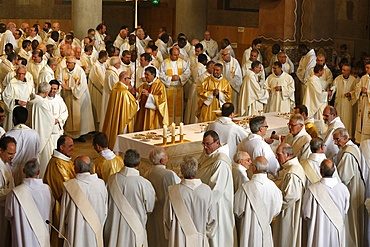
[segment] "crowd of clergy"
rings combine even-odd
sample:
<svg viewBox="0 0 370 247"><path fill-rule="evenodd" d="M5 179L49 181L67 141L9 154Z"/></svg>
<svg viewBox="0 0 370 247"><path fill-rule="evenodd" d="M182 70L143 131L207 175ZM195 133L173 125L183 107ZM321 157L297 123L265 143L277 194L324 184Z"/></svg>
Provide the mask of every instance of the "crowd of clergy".
<svg viewBox="0 0 370 247"><path fill-rule="evenodd" d="M359 246L369 246L370 176L370 55L355 63L343 44L328 65L325 56L302 44L297 47L302 56L297 68L278 44L273 44L271 59L266 62L261 55L262 40L257 37L243 54L241 63L237 60L228 38L216 42L209 31L205 31L203 40L194 39L189 42L184 34L180 32L175 43L164 26L160 28L155 41L140 27L131 32L123 25L115 39L108 34L105 23L88 30L82 41L70 33L61 32L59 23L33 24L23 23L19 29L13 22L0 24L0 90L0 217L0 246L216 246ZM203 152L199 159L185 155L180 165L181 175L166 168L169 158L165 149L157 147L150 151L149 159L153 166L143 175L137 169L141 162L140 150L127 149L121 157L112 151L119 134L158 129L173 122L189 124L209 122L202 141ZM274 132L268 134L268 121L263 112L276 112L287 116L288 135ZM74 142L86 142L84 135L94 132L92 144L99 157L93 161L83 154L73 159ZM249 131L233 121L236 114L249 120ZM277 143L277 149L271 147Z"/></svg>

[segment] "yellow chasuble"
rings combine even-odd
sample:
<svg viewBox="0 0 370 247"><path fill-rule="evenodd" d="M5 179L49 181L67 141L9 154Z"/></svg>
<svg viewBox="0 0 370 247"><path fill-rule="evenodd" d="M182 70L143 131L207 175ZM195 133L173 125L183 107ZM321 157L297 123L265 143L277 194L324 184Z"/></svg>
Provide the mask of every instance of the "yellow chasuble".
<svg viewBox="0 0 370 247"><path fill-rule="evenodd" d="M63 183L71 179L75 178L76 175L74 170L73 161L65 161L59 158L53 157L49 161L44 177L44 182L50 186L53 196L55 200L55 205L53 211L53 217L52 222L54 226L59 226L60 220L60 212L61 208L60 203L63 192L64 187ZM51 246L63 246L64 240L58 238L58 233L52 230L51 237Z"/></svg>
<svg viewBox="0 0 370 247"><path fill-rule="evenodd" d="M109 176L118 172L122 169L124 165L122 157L118 156L117 156L111 160L107 160L102 156L100 156L93 161L93 168L91 172L91 174L95 173L97 174L99 178L103 179L106 184L108 180Z"/></svg>
<svg viewBox="0 0 370 247"><path fill-rule="evenodd" d="M203 82L199 92L200 97L198 103L198 108L196 114L200 122L212 121L216 120L217 116L216 115L215 110L220 110L220 106L221 108L219 97L213 97L212 102L208 105L205 103L209 97L213 95L213 90L218 89L223 95L226 102L231 102L232 89L228 81L223 77L219 80L211 75Z"/></svg>
<svg viewBox="0 0 370 247"><path fill-rule="evenodd" d="M170 87L166 88L167 96L168 107L169 121L170 123L174 122L178 125L179 123L183 121L183 87L181 82L179 81L178 85L170 85ZM166 67L166 72L167 76L173 76L173 72L170 58L165 59ZM183 60L179 59L175 62L177 63L177 69L179 77L183 72L182 61Z"/></svg>
<svg viewBox="0 0 370 247"><path fill-rule="evenodd" d="M137 114L135 121L135 131L151 130L160 128L164 124L168 125L169 123L168 112L167 97L165 88L164 84L157 77L151 85L149 85L146 83L141 85L138 89L140 100L141 98L140 105L140 109ZM142 94L143 89L149 90L147 91L154 96L156 111L145 107L148 97Z"/></svg>
<svg viewBox="0 0 370 247"><path fill-rule="evenodd" d="M307 122L306 124L305 122L305 129L308 134L313 138L315 137L319 137L318 129L317 128L315 124L311 122Z"/></svg>
<svg viewBox="0 0 370 247"><path fill-rule="evenodd" d="M117 82L112 89L109 99L104 120L102 131L107 135L109 142L108 147L113 150L116 141L117 135L122 134L127 125L127 133L133 132L133 125L132 121L137 112L138 106L135 97L130 93L125 85L121 82Z"/></svg>

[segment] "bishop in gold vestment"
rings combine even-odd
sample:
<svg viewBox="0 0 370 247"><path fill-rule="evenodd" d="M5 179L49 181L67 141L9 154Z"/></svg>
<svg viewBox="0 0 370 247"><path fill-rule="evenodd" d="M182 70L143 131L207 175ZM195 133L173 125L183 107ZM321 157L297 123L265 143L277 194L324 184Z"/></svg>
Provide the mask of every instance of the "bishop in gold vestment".
<svg viewBox="0 0 370 247"><path fill-rule="evenodd" d="M44 182L50 186L53 196L56 200L53 212L53 217L52 224L58 226L60 219L60 204L64 186L63 187L63 183L75 177L76 175L74 169L73 163L71 159L73 148L73 140L69 137L65 136L61 136L58 140L58 149L53 151L53 155L51 159L48 164L44 177ZM58 234L53 231L52 233L51 240L52 246L63 246L63 239L58 239Z"/></svg>
<svg viewBox="0 0 370 247"><path fill-rule="evenodd" d="M135 98L128 89L132 87L130 83L130 74L125 71L120 73L119 77L119 81L115 84L111 91L105 116L102 131L107 135L109 142L109 148L113 150L116 140L118 134L123 134L125 129L127 133L129 132L133 132L133 125L132 121L138 110L138 105Z"/></svg>
<svg viewBox="0 0 370 247"><path fill-rule="evenodd" d="M145 69L145 73L146 83L142 84L138 89L139 95L140 108L135 119L135 131L149 130L158 129L164 124L168 125L169 121L168 114L167 97L165 87L163 83L156 76L156 69L153 67L149 67Z"/></svg>
<svg viewBox="0 0 370 247"><path fill-rule="evenodd" d="M206 78L201 87L199 93L200 97L198 103L198 108L196 114L200 122L212 121L217 118L215 111L220 109L223 104L227 102L231 102L231 97L232 89L229 83L222 75L222 65L218 63L214 65L213 75Z"/></svg>

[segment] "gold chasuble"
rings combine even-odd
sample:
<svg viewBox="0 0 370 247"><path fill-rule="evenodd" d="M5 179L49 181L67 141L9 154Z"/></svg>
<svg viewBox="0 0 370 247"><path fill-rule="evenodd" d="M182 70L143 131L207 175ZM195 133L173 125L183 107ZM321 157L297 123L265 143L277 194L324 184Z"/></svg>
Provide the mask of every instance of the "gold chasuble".
<svg viewBox="0 0 370 247"><path fill-rule="evenodd" d="M163 83L156 77L150 86L146 83L142 84L138 89L140 101L140 108L135 119L135 131L151 130L160 128L164 124L169 125L168 111L167 98L165 87ZM148 97L141 93L144 88L153 96L154 100L155 110L150 108L146 108L148 99Z"/></svg>
<svg viewBox="0 0 370 247"><path fill-rule="evenodd" d="M63 191L64 187L63 183L71 179L75 178L76 175L74 169L73 161L66 161L56 157L52 157L49 162L44 176L44 182L50 186L53 196L55 200L55 205L53 211L53 217L52 222L54 226L59 226L60 220L60 212L61 208L60 204ZM58 239L58 233L52 230L51 237L51 246L63 246L64 239Z"/></svg>
<svg viewBox="0 0 370 247"><path fill-rule="evenodd" d="M116 173L120 171L124 165L123 158L117 155L116 157L110 160L105 159L103 156L100 156L93 161L93 168L91 172L91 174L95 173L97 174L99 178L103 179L106 184L109 176Z"/></svg>
<svg viewBox="0 0 370 247"><path fill-rule="evenodd" d="M167 93L168 111L169 119L169 123L175 122L178 126L183 120L183 87L181 82L179 81L178 85L170 85L170 87L166 88ZM171 77L173 76L173 72L170 57L165 60L166 64L166 75ZM183 60L179 59L177 60L177 64L178 76L182 75L183 71L182 61Z"/></svg>
<svg viewBox="0 0 370 247"><path fill-rule="evenodd" d="M200 97L198 103L198 108L196 114L200 122L212 121L216 120L217 116L216 115L215 110L219 110L222 105L227 102L231 102L232 89L228 81L223 77L218 79L211 75L211 76L207 77L204 82L203 82L199 92ZM218 96L214 96L213 93L216 88L220 92Z"/></svg>
<svg viewBox="0 0 370 247"><path fill-rule="evenodd" d="M111 150L113 150L116 141L117 135L122 134L127 125L127 133L133 132L133 119L137 112L138 106L135 97L128 91L127 87L123 83L119 81L114 86L111 91L107 107L102 130L107 136L109 141L108 145Z"/></svg>

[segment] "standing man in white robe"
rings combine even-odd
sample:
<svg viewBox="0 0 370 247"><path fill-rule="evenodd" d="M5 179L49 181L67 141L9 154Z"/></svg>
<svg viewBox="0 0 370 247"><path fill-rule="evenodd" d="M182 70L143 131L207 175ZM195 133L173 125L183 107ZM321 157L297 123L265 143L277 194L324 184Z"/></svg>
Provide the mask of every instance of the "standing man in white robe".
<svg viewBox="0 0 370 247"><path fill-rule="evenodd" d="M266 134L268 126L265 116L258 116L251 119L249 123L250 129L252 133L239 144L238 149L240 151L246 151L250 156L252 160L259 156L263 156L268 160L269 166L266 172L276 176L280 166L276 158L274 153L269 145L269 143L271 144L273 140L270 138L263 139Z"/></svg>
<svg viewBox="0 0 370 247"><path fill-rule="evenodd" d="M12 79L10 81L9 85L5 89L2 94L3 100L5 104L6 108L6 123L4 127L5 130L10 130L13 126L13 110L16 106L20 106L25 107L27 103L30 99L34 92L34 85L27 82L26 77L26 67L20 64L16 71L16 76Z"/></svg>
<svg viewBox="0 0 370 247"><path fill-rule="evenodd" d="M324 69L323 75L320 77L320 81L322 85L323 90L326 90L330 88L333 82L333 76L331 71L327 66L325 62L325 56L322 54L318 54L316 58L316 65L322 65ZM306 77L307 82L309 78L313 75L314 75L314 68L311 68L308 72L306 76Z"/></svg>
<svg viewBox="0 0 370 247"><path fill-rule="evenodd" d="M299 65L296 74L301 83L300 86L300 94L302 98L300 99L302 100L306 90L306 85L307 81L305 79L307 78L308 72L309 70L315 66L316 62L316 55L314 50L313 49L309 50L307 46L305 44L301 44L297 47L302 56L299 62ZM299 90L299 88L296 89Z"/></svg>
<svg viewBox="0 0 370 247"><path fill-rule="evenodd" d="M288 123L289 133L284 139L283 142L288 144L293 148L294 156L296 156L299 161L306 160L311 152L309 143L312 138L311 137L306 131L304 127L304 121L303 117L299 114L292 114Z"/></svg>
<svg viewBox="0 0 370 247"><path fill-rule="evenodd" d="M25 163L29 160L34 159L38 159L40 151L40 138L38 132L30 128L25 124L28 118L28 110L24 107L19 106L14 109L13 113L13 117L14 127L4 135L12 137L17 141L17 152L14 157L12 161L12 168L15 185L17 186L21 184L25 175L24 176L23 170Z"/></svg>
<svg viewBox="0 0 370 247"><path fill-rule="evenodd" d="M154 166L145 174L145 178L146 178L150 181L154 188L157 198L153 212L148 218L147 231L148 229L148 242L149 246L157 247L158 246L168 246L168 240L165 239L164 226L163 208L165 204L166 195L168 194L168 187L172 185L180 183L180 179L175 172L169 169L165 169L168 161L168 157L167 153L165 149L156 147L149 154L149 159Z"/></svg>
<svg viewBox="0 0 370 247"><path fill-rule="evenodd" d="M363 246L364 232L364 219L365 213L364 209L365 193L365 184L363 178L361 167L361 154L359 149L349 138L349 134L345 128L338 128L333 133L333 138L334 142L340 149L336 163L338 174L341 180L348 188L350 195L350 206L345 220L346 228L346 241L345 246Z"/></svg>
<svg viewBox="0 0 370 247"><path fill-rule="evenodd" d="M248 72L244 77L240 92L239 101L240 116L245 116L258 115L259 111L263 111L264 104L266 104L269 97L270 89L268 89L263 85L259 83L258 75L262 70L262 66L261 62L257 61L252 62L251 68Z"/></svg>
<svg viewBox="0 0 370 247"><path fill-rule="evenodd" d="M305 187L306 179L304 171L298 160L294 155L293 147L286 143L281 143L276 150L276 155L279 162L285 171L284 177L279 186L283 195L283 201L282 210L273 225L273 233L274 246L290 246L301 247L302 225L302 219L301 208L303 195Z"/></svg>
<svg viewBox="0 0 370 247"><path fill-rule="evenodd" d="M93 164L88 156L78 156L74 161L74 167L76 174L76 178L71 179L64 183L64 189L61 201L61 208L59 230L69 241L72 246L76 246L103 247L103 228L107 215L108 195L104 181L98 178L96 174L90 174ZM64 247L68 244L64 242Z"/></svg>
<svg viewBox="0 0 370 247"><path fill-rule="evenodd" d="M239 106L238 108L239 100L239 93L241 88L242 82L242 71L238 61L230 55L230 53L229 49L223 49L221 53L222 58L219 62L224 65L223 66L223 76L227 79L229 83L232 88L232 102L234 105L236 110L234 111L238 112Z"/></svg>
<svg viewBox="0 0 370 247"><path fill-rule="evenodd" d="M267 105L268 112L279 112L284 113L291 112L295 105L295 100L294 93L295 91L294 80L292 76L282 70L282 64L279 62L274 62L272 68L273 72L266 80L266 84L268 89L270 89L270 97L268 107Z"/></svg>
<svg viewBox="0 0 370 247"><path fill-rule="evenodd" d="M180 52L178 47L172 47L170 50L170 57L164 60L161 65L160 70L159 76L160 80L164 83L166 87L168 107L169 107L169 123L174 122L178 124L183 121L184 92L184 86L188 81L191 75L190 67L189 63L179 57Z"/></svg>
<svg viewBox="0 0 370 247"><path fill-rule="evenodd" d="M234 194L240 188L242 184L248 181L249 181L249 179L247 175L247 170L249 170L251 165L252 161L248 153L244 151L237 151L235 155L234 156L234 162L232 166L232 172L234 188Z"/></svg>
<svg viewBox="0 0 370 247"><path fill-rule="evenodd" d="M98 60L93 64L88 77L89 82L88 85L92 103L92 108L94 119L95 125L95 129L99 130L101 124L101 109L103 89L106 70L107 66L106 62L108 58L108 55L106 51L100 51L99 54Z"/></svg>
<svg viewBox="0 0 370 247"><path fill-rule="evenodd" d="M354 110L354 106L357 102L358 98L356 95L355 89L357 81L355 77L351 75L351 67L348 63L342 66L342 74L336 77L331 88L330 87L329 96L333 97L335 93L334 107L335 107L342 121L349 133L350 137L354 137L355 125L356 122L353 114Z"/></svg>
<svg viewBox="0 0 370 247"><path fill-rule="evenodd" d="M140 164L140 155L137 150L128 149L124 156L124 167L117 173L109 177L107 185L109 194L108 215L104 231L104 239L106 247L116 247L121 243L125 243L125 246L148 246L146 229L147 215L151 213L153 210L155 202L155 192L151 183L143 177L141 177L137 168Z"/></svg>
<svg viewBox="0 0 370 247"><path fill-rule="evenodd" d="M106 110L108 103L111 91L114 86L119 80L119 75L122 71L121 66L121 61L119 57L118 56L114 56L110 58L110 65L105 71L103 75L105 74L103 87L102 88L102 97L101 101L99 129L101 131L103 126ZM99 68L100 72L99 73L104 71L103 65L102 64L100 64L101 68ZM98 78L96 78L96 81L98 81ZM95 84L99 85L97 82ZM101 62L102 63L103 59Z"/></svg>
<svg viewBox="0 0 370 247"><path fill-rule="evenodd" d="M247 62L250 57L252 50L254 50L258 51L257 57L256 59L262 63L263 61L262 55L260 51L260 50L262 46L262 40L258 38L257 38L252 41L252 45L247 49L244 51L242 59L242 64L243 68L246 62Z"/></svg>
<svg viewBox="0 0 370 247"><path fill-rule="evenodd" d="M70 56L66 58L67 67L63 69L61 74L59 80L63 82L61 85L63 89L62 92L62 96L66 103L69 114L74 117L68 118L66 122L65 128L65 132L70 136L78 141L82 142L86 142L83 136L94 130L94 122L92 112L90 95L88 89L86 76L84 70L80 66L76 65L76 57Z"/></svg>
<svg viewBox="0 0 370 247"><path fill-rule="evenodd" d="M32 128L37 131L40 139L40 149L39 156L40 170L39 177L43 178L47 165L51 157L56 145L53 141L52 135L55 123L55 119L53 115L52 106L47 98L50 91L51 87L50 83L44 82L38 85L38 92L34 99L30 101L30 106L32 107L31 122Z"/></svg>
<svg viewBox="0 0 370 247"><path fill-rule="evenodd" d="M332 135L335 130L339 128L345 128L344 124L342 123L341 119L337 114L337 112L335 108L331 106L326 106L323 112L323 116L325 124L329 125L328 126L324 139L325 146L325 153L327 158L333 160L335 163L339 150L338 146L334 144L333 137Z"/></svg>
<svg viewBox="0 0 370 247"><path fill-rule="evenodd" d="M48 100L51 105L53 115L55 120L53 129L52 134L52 142L55 150L57 147L57 140L58 140L60 136L64 134L64 126L66 121L68 117L68 110L66 105L63 99L58 93L60 87L60 83L56 80L52 80L48 83L52 86L51 87L50 91L47 97Z"/></svg>
<svg viewBox="0 0 370 247"><path fill-rule="evenodd" d="M343 183L339 182L337 178L333 177L335 170L335 165L331 160L325 159L320 166L320 171L322 178L317 182L309 186L303 198L302 210L303 218L308 222L308 235L307 246L317 247L326 246L345 246L345 229L344 220L348 210L350 194L347 188Z"/></svg>
<svg viewBox="0 0 370 247"><path fill-rule="evenodd" d="M228 144L229 150L229 157L232 161L237 149L239 143L245 138L247 138L248 134L246 130L232 121L234 117L234 107L233 103L226 102L228 103L223 104L221 108L221 116L216 120L208 125L207 130L213 130L218 133L220 140L221 144Z"/></svg>
<svg viewBox="0 0 370 247"><path fill-rule="evenodd" d="M240 228L238 229L239 245L241 247L255 246L253 247L273 246L273 241L271 227L270 225L274 217L275 217L280 213L283 202L282 194L278 187L267 176L268 163L267 159L261 156L259 156L254 159L252 164L253 176L251 180L243 184L238 190L235 195L234 204L234 213L240 221Z"/></svg>
<svg viewBox="0 0 370 247"><path fill-rule="evenodd" d="M370 109L370 96L369 98L370 92L370 63L365 65L366 74L362 76L358 85L356 88L356 94L359 99L357 116L356 120L356 124L355 137L357 144L365 140L370 139L370 117L368 113Z"/></svg>
<svg viewBox="0 0 370 247"><path fill-rule="evenodd" d="M0 246L10 246L11 242L11 238L10 225L8 221L5 216L5 202L7 194L15 187L12 171L11 164L12 161L16 152L16 140L12 137L2 137L0 140L0 222L1 226L0 237Z"/></svg>
<svg viewBox="0 0 370 247"><path fill-rule="evenodd" d="M202 46L203 44L204 49L210 58L212 59L217 55L218 51L218 43L214 40L211 38L211 34L209 31L205 31L204 36L204 40L201 41Z"/></svg>
<svg viewBox="0 0 370 247"><path fill-rule="evenodd" d="M216 215L215 232L214 237L210 239L210 246L218 247L228 246L232 247L237 245L236 236L235 222L233 212L233 202L234 198L231 166L231 162L228 156L228 149L227 145L221 146L218 134L214 130L209 130L203 136L203 141L204 151L199 160L198 174L195 176L203 181L202 182L210 186L212 190L212 203L216 210Z"/></svg>
<svg viewBox="0 0 370 247"><path fill-rule="evenodd" d="M107 28L105 24L101 23L96 27L95 36L95 40L94 45L97 51L100 52L101 50L105 50L105 44L104 40L106 36L106 30Z"/></svg>
<svg viewBox="0 0 370 247"><path fill-rule="evenodd" d="M39 169L39 165L35 159L29 161L25 164L24 171L26 177L21 185L13 188L12 192L8 194L6 201L6 208L5 215L10 221L12 232L12 247L25 246L29 245L37 247L50 246L50 233L49 226L44 222L47 220L52 219L52 211L54 204L54 199L51 192L50 187L42 182L42 179L38 179Z"/></svg>
<svg viewBox="0 0 370 247"><path fill-rule="evenodd" d="M310 153L308 158L307 159L300 162L305 172L306 178L306 182L305 187L308 188L308 186L319 181L321 177L320 170L320 165L323 160L327 158L324 152L325 148L325 145L323 140L319 137L316 137L311 139L310 144L310 149L312 153Z"/></svg>
<svg viewBox="0 0 370 247"><path fill-rule="evenodd" d="M10 43L14 46L13 47L15 51L18 47L18 45L15 39L14 35L17 29L16 26L16 24L12 22L9 22L7 25L7 30L2 34L0 44L0 55L5 54L5 45L9 43Z"/></svg>
<svg viewBox="0 0 370 247"><path fill-rule="evenodd" d="M38 84L39 84L43 82L48 82L48 84L51 80L55 79L55 77L54 73L57 67L58 63L57 59L53 57L50 57L47 62L47 63L41 70L39 74L38 80Z"/></svg>
<svg viewBox="0 0 370 247"><path fill-rule="evenodd" d="M27 71L28 71L32 74L34 82L35 91L37 90L38 86L38 82L39 75L41 71L45 65L46 63L44 59L43 61L43 52L39 49L37 49L32 52L32 60L28 62L27 67Z"/></svg>
<svg viewBox="0 0 370 247"><path fill-rule="evenodd" d="M308 117L312 117L317 120L320 120L320 124L319 128L324 129L323 116L322 116L324 108L328 105L328 93L323 87L320 78L323 74L324 70L322 65L316 65L314 68L314 75L309 78L307 82L307 86L306 91L303 97L303 105L306 105L309 111L308 113Z"/></svg>
<svg viewBox="0 0 370 247"><path fill-rule="evenodd" d="M184 177L180 184L172 185L168 188L169 193L166 197L166 201L164 205L164 220L166 237L169 241L169 246L175 246L179 247L194 246L205 247L210 246L208 242L213 236L213 226L215 223L215 209L212 205L212 200L211 198L212 192L209 186L205 184L199 179L195 178L198 167L198 161L193 157L186 156L181 166L181 172ZM179 209L184 209L183 213L180 213Z"/></svg>

